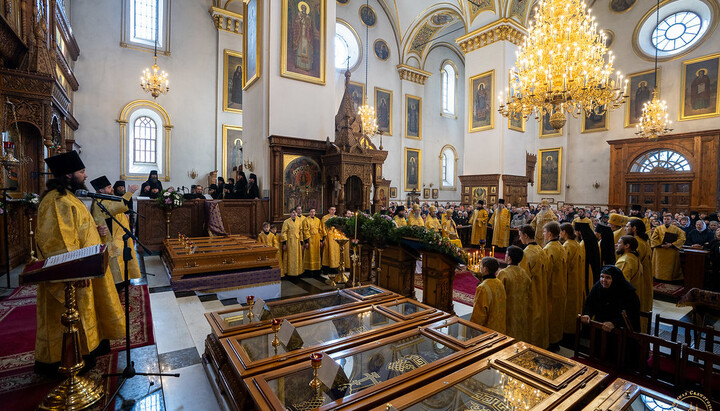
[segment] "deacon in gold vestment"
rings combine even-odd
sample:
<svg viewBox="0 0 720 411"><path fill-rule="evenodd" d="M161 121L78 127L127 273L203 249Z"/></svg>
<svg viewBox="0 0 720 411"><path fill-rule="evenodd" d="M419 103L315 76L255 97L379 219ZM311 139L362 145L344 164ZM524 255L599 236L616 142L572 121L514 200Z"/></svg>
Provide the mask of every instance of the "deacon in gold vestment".
<svg viewBox="0 0 720 411"><path fill-rule="evenodd" d="M680 264L680 257L679 252L686 240L685 234L683 230L671 224L672 220L672 215L666 212L663 216L663 225L659 226L654 229L650 238L650 245L653 250L652 257L652 268L655 278L665 281L671 281L682 280L683 276ZM677 235L677 240L671 243L664 242L666 233L671 233Z"/></svg>
<svg viewBox="0 0 720 411"><path fill-rule="evenodd" d="M319 218L315 217L316 211L312 206L309 210L309 216L303 221L303 237L306 241L307 247L304 254L304 267L306 271L317 271L321 269L322 248L324 243L323 240L325 233L324 226Z"/></svg>
<svg viewBox="0 0 720 411"><path fill-rule="evenodd" d="M487 232L487 227L489 219L488 213L484 206L484 200L479 200L477 209L473 213L470 222L472 227L471 238L471 246L477 246L484 247L486 242Z"/></svg>
<svg viewBox="0 0 720 411"><path fill-rule="evenodd" d="M563 337L566 299L567 295L567 252L559 242L560 225L556 222L550 222L543 227L543 233L546 243L544 250L548 257L549 267L547 271L549 275L548 282L548 302L550 342L550 350L557 351L559 344Z"/></svg>
<svg viewBox="0 0 720 411"><path fill-rule="evenodd" d="M296 209L292 209L290 213L290 217L283 222L280 238L283 252L283 268L285 275L292 276L297 276L303 273L303 267L302 248L304 247L303 240L303 233L301 220L297 215Z"/></svg>
<svg viewBox="0 0 720 411"><path fill-rule="evenodd" d="M100 226L106 226L109 230L109 234L102 237L103 243L107 244L109 249L109 266L115 283L118 284L124 281L125 262L123 257L124 247L123 237L126 232L120 227L96 205L98 200L93 200L91 208L91 213L96 224ZM122 197L125 201L106 201L100 200L107 209L116 219L122 223L124 227L129 229L129 221L125 213L128 209L126 201L132 201L132 194L138 190L138 185L132 185ZM128 263L128 279L134 279L141 278L140 270L133 239L128 238L127 243L131 253L131 259ZM98 193L105 194L114 195L114 191L109 181L106 176L102 176L91 181L91 184Z"/></svg>
<svg viewBox="0 0 720 411"><path fill-rule="evenodd" d="M649 239L643 221L639 219L631 218L626 227L626 234L634 237L638 243L637 251L639 260L642 268L640 287L636 289L641 305L640 310L647 312L651 311L653 307L653 287L652 256L652 251L648 242ZM641 324L648 321L641 317Z"/></svg>
<svg viewBox="0 0 720 411"><path fill-rule="evenodd" d="M549 323L547 307L548 305L547 272L548 262L546 254L540 246L535 243L535 232L531 225L525 225L519 227L519 237L521 241L525 246L523 253L523 258L519 265L530 275L531 281L531 291L529 301L530 313L529 324L530 338L528 342L542 348L547 348L549 345Z"/></svg>
<svg viewBox="0 0 720 411"><path fill-rule="evenodd" d="M484 257L481 262L481 274L480 283L477 287L470 321L501 333L506 333L506 294L503 284L497 279L495 275L500 265L494 257Z"/></svg>
<svg viewBox="0 0 720 411"><path fill-rule="evenodd" d="M506 248L509 244L509 233L511 218L511 213L505 206L505 199L499 199L497 207L492 217L493 219L493 230L492 245L502 248Z"/></svg>
<svg viewBox="0 0 720 411"><path fill-rule="evenodd" d="M626 235L621 237L616 246L616 252L618 256L615 265L622 271L625 278L635 289L640 298L640 291L643 287L642 266L637 255L637 240L632 236ZM640 302L640 308L643 304L642 300Z"/></svg>
<svg viewBox="0 0 720 411"><path fill-rule="evenodd" d="M440 221L436 218L437 210L435 206L430 206L428 215L425 221L425 227L430 230L432 230L436 232L441 233L442 227Z"/></svg>
<svg viewBox="0 0 720 411"><path fill-rule="evenodd" d="M543 235L543 227L548 223L552 221L558 221L558 218L550 208L550 203L546 200L542 200L541 205L541 210L533 219L530 223L533 228L535 232L535 241L539 246L544 247L545 243Z"/></svg>
<svg viewBox="0 0 720 411"><path fill-rule="evenodd" d="M572 224L568 223L561 224L560 238L563 242L563 247L566 251L567 255L567 294L563 330L564 334L574 335L576 331L576 320L578 315L582 313L582 309L584 301L585 271L584 247L577 242L574 228Z"/></svg>
<svg viewBox="0 0 720 411"><path fill-rule="evenodd" d="M505 269L500 270L497 275L497 279L501 281L504 287L506 294L506 334L511 337L522 341L529 342L530 338L530 311L531 307L528 303L531 296L532 281L528 273L522 268L517 265L523 258L523 250L516 246L510 246L507 250L505 260L508 265Z"/></svg>
<svg viewBox="0 0 720 411"><path fill-rule="evenodd" d="M445 220L442 224L442 236L449 239L451 243L458 247L462 248L462 243L458 236L456 224L452 217L453 210L449 209L445 212L446 216Z"/></svg>
<svg viewBox="0 0 720 411"><path fill-rule="evenodd" d="M335 227L329 228L326 224L329 219L335 217L336 207L332 206L328 208L328 213L321 220L325 234L323 251L322 256L322 264L326 271L336 272L340 264L340 247L335 238L337 234L337 230Z"/></svg>
<svg viewBox="0 0 720 411"><path fill-rule="evenodd" d="M614 241L613 246L615 246L619 240L621 236L625 235L625 227L630 218L616 213L610 213L608 222L610 227L613 231L613 235Z"/></svg>
<svg viewBox="0 0 720 411"><path fill-rule="evenodd" d="M279 267L281 274L281 278L285 275L283 259L283 248L281 242L281 235L277 233L277 227L271 224L270 229L272 236L273 243L271 244L278 250L276 254L276 258L278 262Z"/></svg>
<svg viewBox="0 0 720 411"><path fill-rule="evenodd" d="M270 225L268 222L264 222L262 226L262 231L258 235L258 242L268 246L274 246L274 239L275 235L270 232Z"/></svg>
<svg viewBox="0 0 720 411"><path fill-rule="evenodd" d="M98 228L84 203L73 194L76 189L85 189L84 182L86 178L84 165L74 150L44 160L55 177L48 181L48 188L39 205L36 241L42 259L102 243L98 229L107 233L107 228ZM109 267L104 276L89 281L89 285L76 288L76 297L80 321L78 322L80 351L83 355L103 353L97 351L102 340L123 338L124 334L124 314ZM54 364L60 362L64 326L59 322L65 311L64 284L43 282L37 286L37 326L35 350L36 371L53 372Z"/></svg>
<svg viewBox="0 0 720 411"><path fill-rule="evenodd" d="M296 213L301 232L301 241L305 242L308 239L304 237L304 230L303 232L304 223L306 218L303 214L302 208L299 204L296 208ZM301 247L301 258L304 262L304 254L306 251L307 247ZM300 270L301 274L302 273L304 269L301 265Z"/></svg>
<svg viewBox="0 0 720 411"><path fill-rule="evenodd" d="M425 223L423 219L422 220L421 211L419 205L415 204L412 207L412 211L407 221L407 225L412 226L424 227Z"/></svg>
<svg viewBox="0 0 720 411"><path fill-rule="evenodd" d="M397 227L402 227L407 226L407 222L405 218L405 210L404 206L398 206L396 210L395 215L393 219Z"/></svg>

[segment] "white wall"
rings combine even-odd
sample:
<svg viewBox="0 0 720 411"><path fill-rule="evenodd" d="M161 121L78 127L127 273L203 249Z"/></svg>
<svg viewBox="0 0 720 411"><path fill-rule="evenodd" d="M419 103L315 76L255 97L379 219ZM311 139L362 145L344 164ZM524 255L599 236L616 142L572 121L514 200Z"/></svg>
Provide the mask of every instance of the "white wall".
<svg viewBox="0 0 720 411"><path fill-rule="evenodd" d="M119 125L116 121L122 108L132 100L153 98L141 89L138 80L144 69L152 65L152 53L120 47L121 19L121 1L86 1L72 6L72 27L82 53L73 68L81 86L75 96L75 115L80 125L74 137L82 147L82 155L90 179L104 174L112 181L118 178L121 170ZM216 82L217 63L216 30L208 13L211 0L173 0L171 11L171 57L158 57L158 65L169 74L170 93L162 95L155 101L167 110L173 125L171 147L171 181L164 186L188 186L196 182L205 183L207 173L216 169L216 106L218 88ZM187 174L193 167L201 175L193 182Z"/></svg>

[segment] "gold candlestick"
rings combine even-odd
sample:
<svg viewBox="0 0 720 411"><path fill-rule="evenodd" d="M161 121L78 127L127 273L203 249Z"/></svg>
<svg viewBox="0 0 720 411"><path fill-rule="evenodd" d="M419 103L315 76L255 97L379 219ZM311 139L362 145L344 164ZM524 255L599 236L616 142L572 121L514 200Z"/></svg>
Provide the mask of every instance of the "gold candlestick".
<svg viewBox="0 0 720 411"><path fill-rule="evenodd" d="M316 396L320 397L320 388L322 387L322 383L319 378L319 370L321 366L322 362L323 354L321 353L314 353L310 355L311 363L313 370L314 375L312 380L309 385L309 386L315 390Z"/></svg>
<svg viewBox="0 0 720 411"><path fill-rule="evenodd" d="M282 322L281 320L274 318L271 325L274 333L274 338L272 342L272 346L275 347L279 346L281 343L279 339L278 338L278 332L281 326Z"/></svg>
<svg viewBox="0 0 720 411"><path fill-rule="evenodd" d="M356 287L360 284L356 282L357 274L357 272L360 268L361 265L360 260L361 245L357 244L359 245L356 245L353 252L353 256L351 257L353 262L352 283L351 282L352 287Z"/></svg>
<svg viewBox="0 0 720 411"><path fill-rule="evenodd" d="M165 210L166 226L166 239L169 239L170 237L170 219L172 212L172 210L167 209Z"/></svg>
<svg viewBox="0 0 720 411"><path fill-rule="evenodd" d="M34 262L39 260L35 257L35 254L33 242L34 233L32 223L33 220L32 217L29 217L29 230L30 256L28 260L28 264Z"/></svg>
<svg viewBox="0 0 720 411"><path fill-rule="evenodd" d="M79 343L79 331L77 325L79 321L79 314L76 300L74 283L70 282L65 282L65 306L66 310L60 319L65 328L63 333L61 362L58 372L67 377L63 382L48 393L39 408L46 410L64 410L68 409L79 410L87 408L97 402L104 396L103 385L87 377L77 375L84 366Z"/></svg>
<svg viewBox="0 0 720 411"><path fill-rule="evenodd" d="M246 297L246 301L248 306L249 306L249 311L247 315L247 317L251 323L254 317L253 309L254 305L254 296L251 295Z"/></svg>
<svg viewBox="0 0 720 411"><path fill-rule="evenodd" d="M340 260L339 265L338 272L334 277L329 277L328 284L334 287L338 284L343 284L347 282L347 276L345 275L344 258L344 246L350 241L346 238L337 238L335 241L339 244L340 248Z"/></svg>

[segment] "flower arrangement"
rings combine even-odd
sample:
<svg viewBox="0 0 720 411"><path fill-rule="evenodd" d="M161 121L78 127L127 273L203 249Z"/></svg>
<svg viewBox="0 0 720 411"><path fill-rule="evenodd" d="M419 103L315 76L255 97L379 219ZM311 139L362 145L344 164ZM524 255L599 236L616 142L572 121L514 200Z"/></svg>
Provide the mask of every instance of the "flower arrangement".
<svg viewBox="0 0 720 411"><path fill-rule="evenodd" d="M37 210L39 206L40 200L40 198L38 194L34 193L24 193L23 203L24 203L26 207L33 210Z"/></svg>
<svg viewBox="0 0 720 411"><path fill-rule="evenodd" d="M155 200L159 207L166 211L170 211L175 209L181 207L184 201L183 195L171 187L167 189L160 192L158 196Z"/></svg>
<svg viewBox="0 0 720 411"><path fill-rule="evenodd" d="M422 227L410 226L397 228L389 216L377 213L371 216L362 212L352 217L333 217L326 222L326 226L336 228L354 241L356 218L358 226L357 235L358 242L366 243L378 248L383 248L389 245L405 244L421 250L432 251L446 255L461 263L467 262L467 252L451 243L447 238L443 238L439 233Z"/></svg>

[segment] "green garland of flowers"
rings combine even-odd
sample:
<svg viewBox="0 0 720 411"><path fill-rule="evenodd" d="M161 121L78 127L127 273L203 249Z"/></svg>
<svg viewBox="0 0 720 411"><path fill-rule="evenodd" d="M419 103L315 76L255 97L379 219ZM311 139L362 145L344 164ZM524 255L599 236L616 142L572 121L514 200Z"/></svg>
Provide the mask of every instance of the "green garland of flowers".
<svg viewBox="0 0 720 411"><path fill-rule="evenodd" d="M412 241L420 244L418 248L422 250L441 253L461 263L466 263L468 254L462 249L456 246L437 232L422 227L414 226L396 227L392 219L388 216L377 213L371 216L367 214L361 213L357 214L358 228L357 235L359 242L370 244L377 248L383 248L389 245L407 244ZM336 228L352 240L355 236L355 228L356 216L351 217L333 217L326 222L326 226Z"/></svg>

